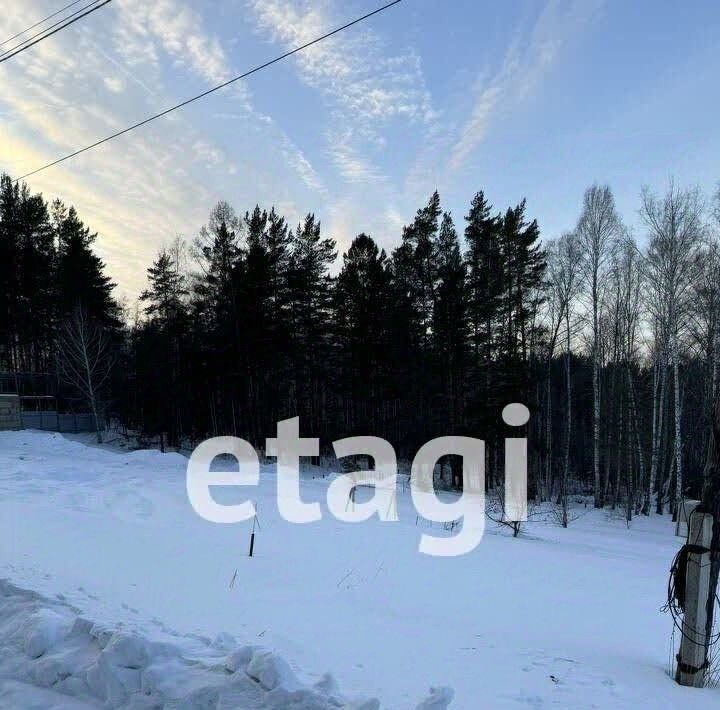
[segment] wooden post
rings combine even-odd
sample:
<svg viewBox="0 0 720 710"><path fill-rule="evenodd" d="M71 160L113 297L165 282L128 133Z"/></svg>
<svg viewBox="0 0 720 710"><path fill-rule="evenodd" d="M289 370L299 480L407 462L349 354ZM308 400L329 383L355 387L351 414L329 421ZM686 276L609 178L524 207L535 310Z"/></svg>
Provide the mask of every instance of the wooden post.
<svg viewBox="0 0 720 710"><path fill-rule="evenodd" d="M256 524L259 526L257 515L257 512L253 519L253 522L250 539L249 553L248 557L253 557L255 541L255 532Z"/></svg>
<svg viewBox="0 0 720 710"><path fill-rule="evenodd" d="M695 511L690 517L689 528L685 594L685 610L682 626L682 635L676 675L677 682L683 686L704 687L707 652L707 616L711 577L710 552L713 528L713 515Z"/></svg>

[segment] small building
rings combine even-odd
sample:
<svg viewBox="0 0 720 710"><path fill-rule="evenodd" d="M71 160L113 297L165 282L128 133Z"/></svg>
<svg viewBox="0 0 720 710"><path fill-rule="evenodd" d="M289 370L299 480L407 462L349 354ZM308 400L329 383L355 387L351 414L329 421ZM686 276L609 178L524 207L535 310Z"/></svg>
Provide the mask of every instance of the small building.
<svg viewBox="0 0 720 710"><path fill-rule="evenodd" d="M18 430L22 428L21 408L20 397L16 394L0 394L0 431L5 430Z"/></svg>

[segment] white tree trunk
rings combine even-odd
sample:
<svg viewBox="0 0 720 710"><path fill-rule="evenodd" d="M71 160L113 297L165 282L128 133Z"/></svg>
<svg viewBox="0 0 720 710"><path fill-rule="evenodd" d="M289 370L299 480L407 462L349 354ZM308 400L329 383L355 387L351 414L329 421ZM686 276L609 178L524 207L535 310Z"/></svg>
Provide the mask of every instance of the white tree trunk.
<svg viewBox="0 0 720 710"><path fill-rule="evenodd" d="M566 414L566 432L565 453L561 494L562 518L562 523L563 527L568 527L567 493L567 486L569 477L570 461L570 448L572 429L572 402L571 379L571 338L569 312L566 311Z"/></svg>
<svg viewBox="0 0 720 710"><path fill-rule="evenodd" d="M598 349L596 344L594 348L593 359L593 456L594 478L595 504L596 508L602 507L603 503L601 489L600 464L600 395ZM594 339L597 341L597 334Z"/></svg>
<svg viewBox="0 0 720 710"><path fill-rule="evenodd" d="M551 375L550 371L551 363L549 358L546 386L546 455L545 486L544 499L549 501L552 497L552 398Z"/></svg>
<svg viewBox="0 0 720 710"><path fill-rule="evenodd" d="M599 373L599 351L598 342L599 338L598 309L597 276L597 272L593 273L593 291L592 295L593 305L593 456L594 478L594 490L595 494L594 503L596 508L602 507L603 503L601 491L600 464L600 396Z"/></svg>
<svg viewBox="0 0 720 710"><path fill-rule="evenodd" d="M636 512L640 512L641 491L642 493L645 483L645 466L644 455L640 435L640 429L638 420L635 391L631 370L629 364L627 370L629 388L631 424L634 430L636 443L636 449L638 458L639 478L634 496L637 506Z"/></svg>
<svg viewBox="0 0 720 710"><path fill-rule="evenodd" d="M679 373L679 356L678 349L677 334L673 334L673 340L672 351L673 369L674 391L674 418L675 438L674 447L676 476L675 499L675 511L682 497L683 491L682 460L681 416L680 388Z"/></svg>
<svg viewBox="0 0 720 710"><path fill-rule="evenodd" d="M711 381L711 416L718 394L718 374L720 358L720 318L716 317L714 327L713 350L713 356L711 372L712 372Z"/></svg>
<svg viewBox="0 0 720 710"><path fill-rule="evenodd" d="M645 491L642 511L645 516L649 514L651 498L655 484L657 464L657 453L656 440L658 432L658 409L659 405L658 398L659 376L659 364L655 362L653 368L653 392L652 415L651 452L651 459L650 470Z"/></svg>

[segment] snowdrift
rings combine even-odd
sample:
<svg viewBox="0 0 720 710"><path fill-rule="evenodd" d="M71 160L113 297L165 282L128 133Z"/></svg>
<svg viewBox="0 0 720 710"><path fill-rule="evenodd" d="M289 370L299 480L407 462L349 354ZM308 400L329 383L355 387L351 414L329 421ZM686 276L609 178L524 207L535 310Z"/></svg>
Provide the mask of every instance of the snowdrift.
<svg viewBox="0 0 720 710"><path fill-rule="evenodd" d="M5 581L0 581L0 706L59 710L63 708L176 708L180 710L206 710L212 708L259 708L282 710L377 710L380 706L378 699L350 700L341 694L333 677L328 674L314 687L303 687L283 657L259 646L235 646L232 637L223 634L190 657L176 644L155 640L118 628L113 629L85 618L69 605L51 601L33 592L21 589ZM423 710L440 710L447 707L453 694L448 689L437 689L417 707Z"/></svg>

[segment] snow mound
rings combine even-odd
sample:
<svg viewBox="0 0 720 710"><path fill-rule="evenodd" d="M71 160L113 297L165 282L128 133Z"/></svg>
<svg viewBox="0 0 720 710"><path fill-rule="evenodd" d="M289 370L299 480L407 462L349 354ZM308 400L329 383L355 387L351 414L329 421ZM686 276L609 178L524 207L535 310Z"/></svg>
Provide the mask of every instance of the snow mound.
<svg viewBox="0 0 720 710"><path fill-rule="evenodd" d="M454 692L452 688L446 687L432 687L429 694L418 706L416 710L446 710L452 701L454 696Z"/></svg>
<svg viewBox="0 0 720 710"><path fill-rule="evenodd" d="M157 708L174 708L178 710L218 710L223 707L276 710L378 710L378 700L352 700L342 696L333 677L327 673L313 688L304 686L284 659L272 651L256 646L234 646L234 640L227 633L204 645L200 653L189 658L177 644L153 640L121 628L112 629L82 617L69 605L52 601L0 579L0 706L61 710L84 708L127 708L134 710ZM438 709L446 705L422 705Z"/></svg>

